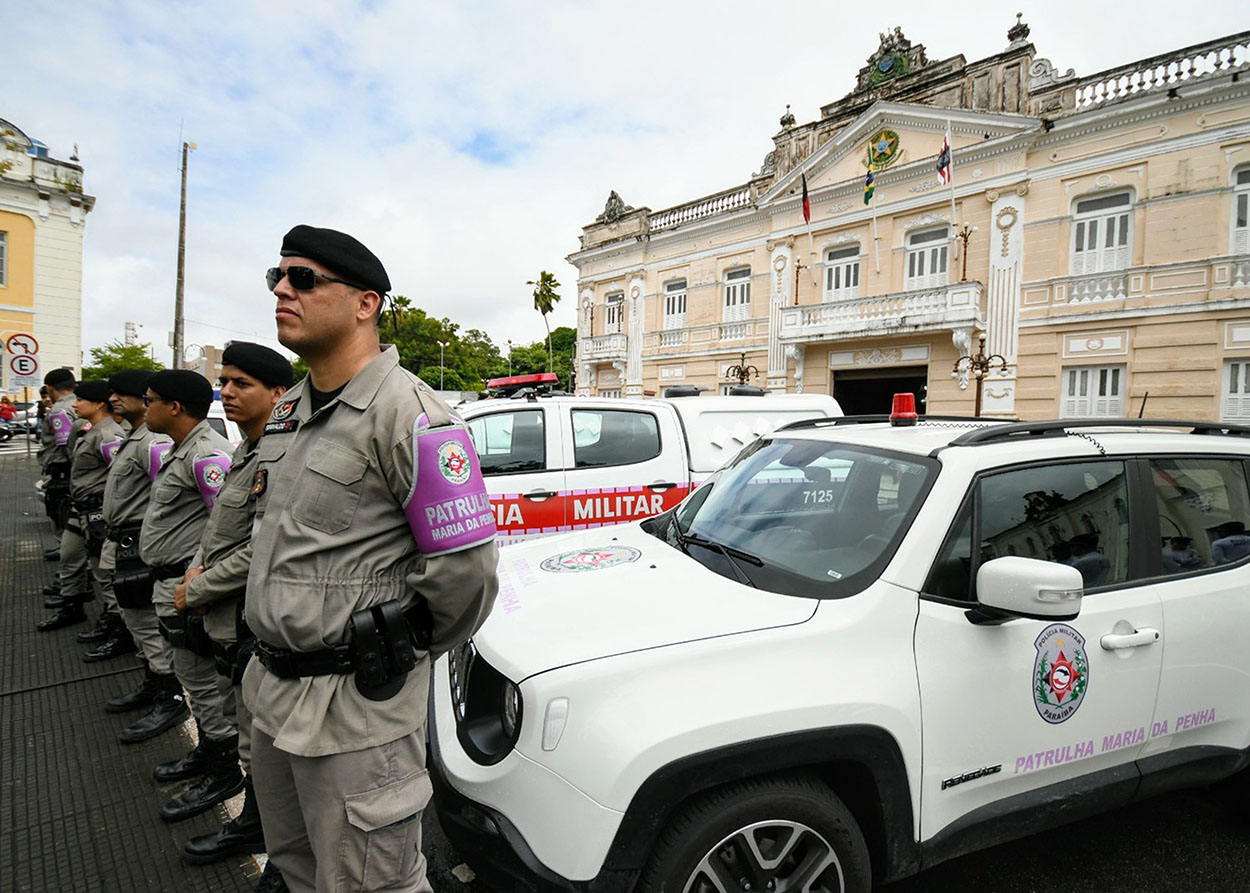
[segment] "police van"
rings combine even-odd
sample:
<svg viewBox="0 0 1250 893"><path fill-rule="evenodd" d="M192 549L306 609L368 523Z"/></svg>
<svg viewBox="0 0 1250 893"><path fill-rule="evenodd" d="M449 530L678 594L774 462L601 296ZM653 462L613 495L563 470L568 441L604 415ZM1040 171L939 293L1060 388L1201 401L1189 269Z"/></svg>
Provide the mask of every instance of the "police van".
<svg viewBox="0 0 1250 893"><path fill-rule="evenodd" d="M430 758L439 819L462 857L494 889L682 891L767 890L863 891L958 856L1181 787L1216 784L1246 809L1250 758L1250 650L1244 646L1250 619L1250 428L1210 422L1100 419L1014 422L927 417L901 410L895 423L848 418L801 421L760 436L676 507L647 520L524 543L502 552L496 608L472 640L436 662L431 693Z"/></svg>
<svg viewBox="0 0 1250 893"><path fill-rule="evenodd" d="M696 486L747 444L778 426L798 420L841 416L837 402L828 395L698 396L651 399L588 398L567 396L541 396L532 392L517 397L464 404L458 410L470 428L495 511L501 544L572 530L582 530L644 518L673 508Z"/></svg>

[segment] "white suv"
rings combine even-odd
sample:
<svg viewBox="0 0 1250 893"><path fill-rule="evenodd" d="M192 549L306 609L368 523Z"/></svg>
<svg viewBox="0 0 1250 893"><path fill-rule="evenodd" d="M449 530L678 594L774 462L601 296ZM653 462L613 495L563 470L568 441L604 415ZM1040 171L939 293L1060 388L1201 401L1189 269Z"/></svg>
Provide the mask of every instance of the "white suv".
<svg viewBox="0 0 1250 893"><path fill-rule="evenodd" d="M1250 758L1250 596L1250 429L1201 422L1077 421L1001 423L928 419L910 427L832 419L796 423L759 439L673 510L646 521L521 544L503 552L497 608L473 641L437 663L432 691L431 756L440 820L461 854L488 882L503 873L533 889L681 891L865 890L953 857L1178 787L1225 781L1244 786Z"/></svg>

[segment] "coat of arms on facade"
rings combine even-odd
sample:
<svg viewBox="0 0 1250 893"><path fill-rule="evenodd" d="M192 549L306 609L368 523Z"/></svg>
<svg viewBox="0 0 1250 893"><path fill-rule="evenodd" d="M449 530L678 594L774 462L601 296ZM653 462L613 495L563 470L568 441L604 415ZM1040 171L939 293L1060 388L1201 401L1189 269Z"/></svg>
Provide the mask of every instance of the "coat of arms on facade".
<svg viewBox="0 0 1250 893"><path fill-rule="evenodd" d="M868 63L859 73L857 89L861 90L874 87L911 73L928 64L925 48L921 45L914 46L902 33L900 28L896 26L892 31L880 33L880 44L878 50L868 59Z"/></svg>
<svg viewBox="0 0 1250 893"><path fill-rule="evenodd" d="M872 136L869 142L868 157L876 170L884 169L894 163L899 158L900 140L898 133L888 129L881 129Z"/></svg>
<svg viewBox="0 0 1250 893"><path fill-rule="evenodd" d="M1063 723L1074 714L1082 702L1089 682L1089 668L1084 637L1073 628L1065 624L1052 624L1044 629L1034 642L1037 650L1033 678L1033 696L1038 713L1049 724Z"/></svg>

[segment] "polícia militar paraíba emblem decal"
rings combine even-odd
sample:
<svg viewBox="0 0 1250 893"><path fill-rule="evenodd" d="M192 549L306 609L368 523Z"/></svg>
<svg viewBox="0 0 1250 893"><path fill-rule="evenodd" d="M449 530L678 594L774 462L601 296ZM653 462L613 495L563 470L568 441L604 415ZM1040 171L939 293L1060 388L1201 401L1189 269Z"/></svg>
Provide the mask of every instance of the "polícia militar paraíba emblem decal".
<svg viewBox="0 0 1250 893"><path fill-rule="evenodd" d="M1036 655L1033 676L1033 697L1038 714L1049 724L1063 723L1074 714L1082 702L1088 687L1090 675L1084 637L1068 624L1053 624L1043 629L1035 641Z"/></svg>

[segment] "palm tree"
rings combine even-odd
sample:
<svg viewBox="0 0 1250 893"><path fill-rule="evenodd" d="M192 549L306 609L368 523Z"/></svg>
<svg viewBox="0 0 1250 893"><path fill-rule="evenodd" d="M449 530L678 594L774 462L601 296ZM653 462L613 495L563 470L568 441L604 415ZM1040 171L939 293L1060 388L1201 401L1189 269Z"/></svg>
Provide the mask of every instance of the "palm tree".
<svg viewBox="0 0 1250 893"><path fill-rule="evenodd" d="M551 342L551 330L547 316L554 309L554 305L559 302L560 296L555 290L560 287L553 274L542 269L538 281L527 281L527 285L534 286L533 295L533 306L542 316L547 329L547 342L549 358L549 371L553 371L553 362Z"/></svg>

